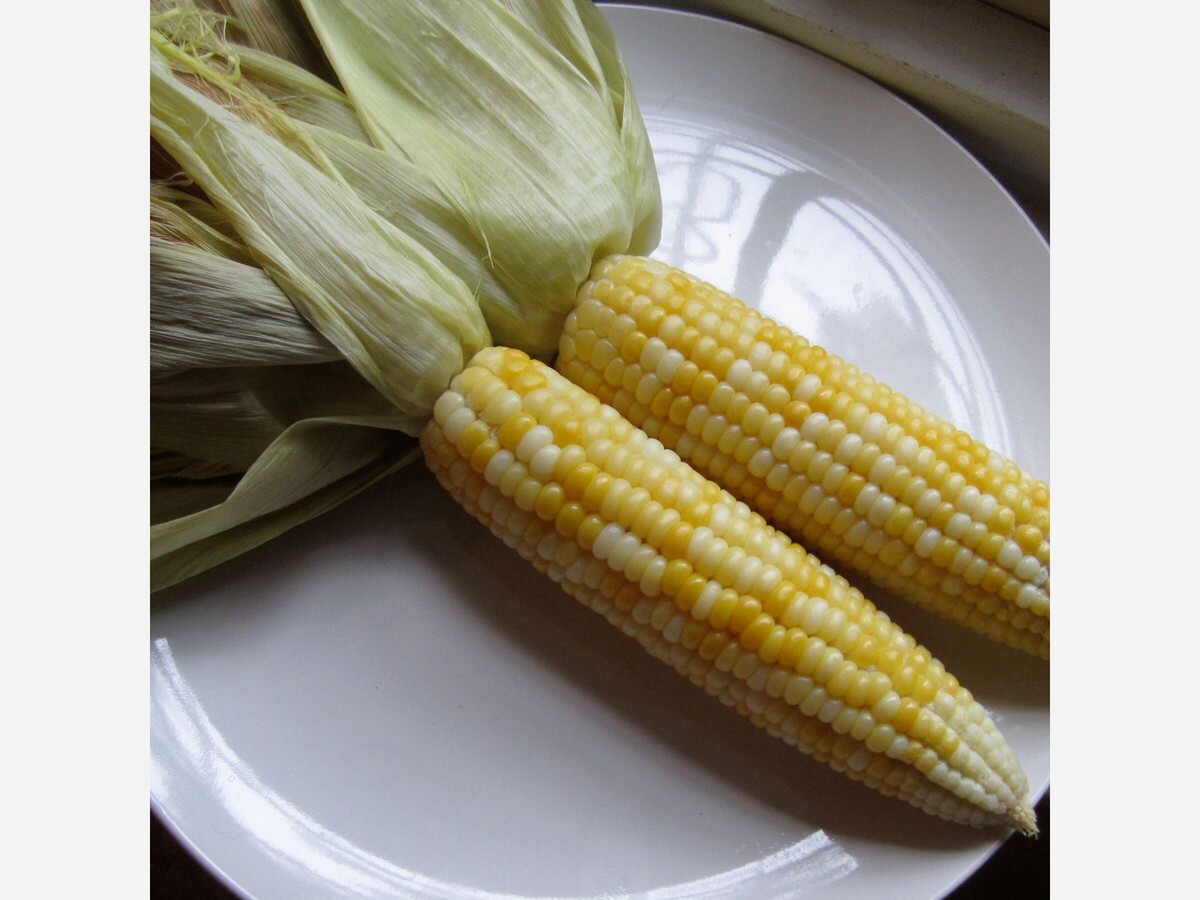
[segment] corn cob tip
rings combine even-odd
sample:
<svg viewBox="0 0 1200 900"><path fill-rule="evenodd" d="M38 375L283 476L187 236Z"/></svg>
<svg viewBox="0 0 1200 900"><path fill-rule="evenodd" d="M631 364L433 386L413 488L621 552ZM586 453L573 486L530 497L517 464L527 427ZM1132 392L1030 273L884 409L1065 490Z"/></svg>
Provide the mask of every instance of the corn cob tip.
<svg viewBox="0 0 1200 900"><path fill-rule="evenodd" d="M1026 801L1021 807L1013 811L1010 817L1010 821L1013 827L1027 837L1037 837L1040 833L1037 823L1035 809Z"/></svg>

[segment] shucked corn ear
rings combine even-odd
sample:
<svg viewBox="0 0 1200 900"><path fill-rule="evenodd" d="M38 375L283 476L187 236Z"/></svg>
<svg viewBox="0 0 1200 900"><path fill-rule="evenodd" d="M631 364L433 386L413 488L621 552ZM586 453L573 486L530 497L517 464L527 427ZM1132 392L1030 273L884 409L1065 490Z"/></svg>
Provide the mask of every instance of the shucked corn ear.
<svg viewBox="0 0 1200 900"><path fill-rule="evenodd" d="M567 377L614 408L774 523L830 560L864 575L878 585L929 610L1031 654L1049 657L1049 489L1007 460L878 381L715 288L660 262L625 256L600 261L583 287L563 332L557 366Z"/></svg>
<svg viewBox="0 0 1200 900"><path fill-rule="evenodd" d="M979 826L998 824L1037 831L1020 765L983 709L943 666L846 582L746 507L600 401L518 350L492 347L479 352L435 404L434 419L420 436L427 463L443 485L469 512L574 596L638 640L646 649L770 732L859 781L946 819Z"/></svg>

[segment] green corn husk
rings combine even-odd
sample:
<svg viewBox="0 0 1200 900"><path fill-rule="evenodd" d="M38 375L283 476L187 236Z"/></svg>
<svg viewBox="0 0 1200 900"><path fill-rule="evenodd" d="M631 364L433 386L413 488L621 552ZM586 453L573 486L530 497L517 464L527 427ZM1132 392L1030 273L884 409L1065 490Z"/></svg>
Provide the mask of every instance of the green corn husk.
<svg viewBox="0 0 1200 900"><path fill-rule="evenodd" d="M653 163L640 116L606 23L587 2L530 2L346 4L240 0L152 4L151 97L152 171L171 182L151 189L152 588L156 590L224 561L320 513L409 462L433 401L474 350L494 339L546 357L554 353L561 324L594 257L613 252L650 252L658 238L659 198ZM356 46L353 22L373 15L382 26L364 46ZM375 84L353 60L405 75ZM337 73L348 92L333 83L326 58L342 63ZM488 96L486 108L468 101Z"/></svg>
<svg viewBox="0 0 1200 900"><path fill-rule="evenodd" d="M228 23L226 38L237 44L256 48L325 77L329 75L328 66L320 49L313 39L304 17L297 7L295 0L201 0L203 6L224 18Z"/></svg>
<svg viewBox="0 0 1200 900"><path fill-rule="evenodd" d="M554 353L563 321L594 260L613 252L648 253L659 240L660 204L656 174L641 118L607 24L589 2L395 2L372 0L300 0L315 34L375 145L413 164L436 186L465 230L484 248L486 262L515 305L517 314L488 318L496 342L545 357Z"/></svg>
<svg viewBox="0 0 1200 900"><path fill-rule="evenodd" d="M156 33L151 52L151 135L177 161L231 223L261 266L284 290L300 311L370 382L402 410L416 416L427 415L444 386L474 352L490 343L490 336L477 305L464 284L417 243L374 213L346 186L285 115L256 98L232 93L229 99L263 121L248 121L186 84L169 66L168 57L200 76L206 89L222 90L221 76Z"/></svg>
<svg viewBox="0 0 1200 900"><path fill-rule="evenodd" d="M315 363L343 359L334 347L296 311L288 298L261 268L224 257L194 246L152 237L150 248L151 273L150 284L151 373L202 367Z"/></svg>
<svg viewBox="0 0 1200 900"><path fill-rule="evenodd" d="M156 591L241 554L329 510L413 461L421 452L414 437L375 427L354 426L335 420L307 420L294 425L268 447L222 502L194 513L152 525L151 591Z"/></svg>
<svg viewBox="0 0 1200 900"><path fill-rule="evenodd" d="M385 435L364 439L362 432L388 428L414 432L420 422L396 415L395 407L364 381L299 313L275 283L258 267L238 260L250 258L218 211L193 195L161 185L152 185L151 248L151 483L151 581L156 590L238 554L319 513L411 460L412 438ZM307 432L319 425L319 433L331 436L320 464L308 449ZM249 468L255 472L237 497L232 496Z"/></svg>

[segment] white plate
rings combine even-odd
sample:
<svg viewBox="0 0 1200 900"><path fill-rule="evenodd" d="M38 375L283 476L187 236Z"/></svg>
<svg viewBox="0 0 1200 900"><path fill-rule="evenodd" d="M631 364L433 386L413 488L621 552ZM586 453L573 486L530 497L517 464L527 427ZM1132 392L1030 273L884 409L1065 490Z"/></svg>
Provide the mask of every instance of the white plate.
<svg viewBox="0 0 1200 900"><path fill-rule="evenodd" d="M421 466L414 466L359 498L240 559L159 596L152 617L151 797L154 807L200 858L234 889L249 896L580 897L647 894L657 898L775 896L930 898L948 891L992 852L1004 834L952 826L859 787L764 734L699 691L535 573L448 500ZM956 421L1044 478L1048 470L1048 247L987 173L940 131L872 82L803 49L747 29L693 15L634 8L608 9L633 77L660 167L666 214L660 257L726 287ZM1040 795L1049 774L1048 667L903 607L894 616L937 654L995 715Z"/></svg>

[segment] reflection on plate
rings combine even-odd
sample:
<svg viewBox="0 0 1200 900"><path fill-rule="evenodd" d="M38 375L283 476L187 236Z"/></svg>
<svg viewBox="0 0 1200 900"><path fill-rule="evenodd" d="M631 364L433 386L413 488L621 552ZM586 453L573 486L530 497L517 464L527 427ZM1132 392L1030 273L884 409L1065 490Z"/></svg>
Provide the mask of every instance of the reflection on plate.
<svg viewBox="0 0 1200 900"><path fill-rule="evenodd" d="M160 595L152 619L152 800L166 822L233 888L251 896L583 897L651 894L655 897L934 897L947 891L990 853L1004 834L953 827L859 787L746 724L559 592L453 505L421 467L412 467L350 503L254 552ZM663 242L655 255L720 285L922 401L1043 476L1048 470L1048 253L1043 241L988 175L929 123L867 80L802 49L749 30L693 15L626 7L607 10L634 78L660 170L665 206ZM1048 668L905 607L888 610L946 663L993 713L1040 792L1049 773Z"/></svg>

